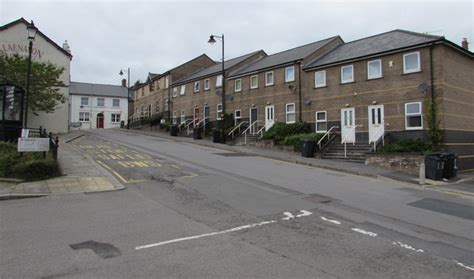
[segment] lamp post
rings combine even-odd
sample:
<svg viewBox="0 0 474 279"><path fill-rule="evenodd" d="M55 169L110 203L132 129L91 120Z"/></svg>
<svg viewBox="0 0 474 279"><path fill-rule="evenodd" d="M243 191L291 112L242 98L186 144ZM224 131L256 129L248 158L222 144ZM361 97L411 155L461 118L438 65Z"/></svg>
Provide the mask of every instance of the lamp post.
<svg viewBox="0 0 474 279"><path fill-rule="evenodd" d="M224 123L225 107L225 77L224 58L224 34L220 35L222 36L212 35L210 35L210 39L209 39L208 43L213 44L216 42L215 38L220 39L222 43L222 74L221 72L222 78L222 120ZM224 125L222 125L222 129L224 129Z"/></svg>
<svg viewBox="0 0 474 279"><path fill-rule="evenodd" d="M128 96L127 100L128 104L127 109L129 108L130 104L130 87L131 89L130 82L130 68L128 67L126 71L127 71L127 96ZM121 69L119 73L120 76L123 76L125 70ZM128 125L129 125L130 119L130 115L128 115L127 124ZM129 112L130 111L127 111L127 115ZM133 110L132 113L133 115Z"/></svg>
<svg viewBox="0 0 474 279"><path fill-rule="evenodd" d="M27 127L28 107L29 93L31 70L32 51L33 47L33 42L35 38L38 29L35 27L33 21L31 21L31 23L27 25L28 41L29 39L28 58L27 77L26 84L25 109L24 128L28 128Z"/></svg>

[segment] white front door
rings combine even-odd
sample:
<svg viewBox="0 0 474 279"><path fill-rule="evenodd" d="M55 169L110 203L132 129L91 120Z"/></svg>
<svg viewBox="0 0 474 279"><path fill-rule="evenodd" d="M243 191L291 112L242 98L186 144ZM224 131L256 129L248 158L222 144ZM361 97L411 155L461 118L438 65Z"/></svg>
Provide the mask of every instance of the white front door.
<svg viewBox="0 0 474 279"><path fill-rule="evenodd" d="M270 129L274 124L274 107L273 105L271 106L266 106L265 109L265 129L266 131Z"/></svg>
<svg viewBox="0 0 474 279"><path fill-rule="evenodd" d="M341 143L344 143L344 141L347 143L355 143L355 109L353 108L344 108L346 109L341 109Z"/></svg>
<svg viewBox="0 0 474 279"><path fill-rule="evenodd" d="M383 135L384 131L384 106L382 105L376 105L372 106L368 106L368 119L369 143L376 141Z"/></svg>

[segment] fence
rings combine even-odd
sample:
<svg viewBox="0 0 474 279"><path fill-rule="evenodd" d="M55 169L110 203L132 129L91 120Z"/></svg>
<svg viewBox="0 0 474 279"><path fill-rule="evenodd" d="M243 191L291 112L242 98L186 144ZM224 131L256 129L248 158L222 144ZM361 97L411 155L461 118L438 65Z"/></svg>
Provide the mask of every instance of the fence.
<svg viewBox="0 0 474 279"><path fill-rule="evenodd" d="M29 132L29 138L49 138L50 151L54 160L57 160L58 154L59 142L59 138L56 136L55 138L51 132L48 133L46 129L43 129L40 125L39 129L33 128L28 128ZM46 158L46 152L43 152L43 157Z"/></svg>

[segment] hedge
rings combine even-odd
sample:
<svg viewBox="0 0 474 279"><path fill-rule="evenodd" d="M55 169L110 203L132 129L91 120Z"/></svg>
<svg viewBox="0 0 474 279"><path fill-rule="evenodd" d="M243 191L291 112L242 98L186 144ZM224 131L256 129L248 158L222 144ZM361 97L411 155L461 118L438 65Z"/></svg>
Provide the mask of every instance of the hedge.
<svg viewBox="0 0 474 279"><path fill-rule="evenodd" d="M307 134L311 132L310 124L304 122L300 122L291 124L281 123L283 122L277 122L267 131L263 135L263 139L273 139L274 143L279 143L283 141L287 137L292 135L303 134Z"/></svg>
<svg viewBox="0 0 474 279"><path fill-rule="evenodd" d="M320 140L323 135L324 134L308 133L306 134L299 134L286 137L283 141L284 146L285 145L292 146L294 147L294 151L301 151L301 141L307 139L313 140L317 142L318 141Z"/></svg>
<svg viewBox="0 0 474 279"><path fill-rule="evenodd" d="M408 139L404 140L398 140L393 142L389 144L387 144L377 149L377 152L384 153L422 153L431 151L433 149L432 145L423 141L419 139L414 140L412 139Z"/></svg>

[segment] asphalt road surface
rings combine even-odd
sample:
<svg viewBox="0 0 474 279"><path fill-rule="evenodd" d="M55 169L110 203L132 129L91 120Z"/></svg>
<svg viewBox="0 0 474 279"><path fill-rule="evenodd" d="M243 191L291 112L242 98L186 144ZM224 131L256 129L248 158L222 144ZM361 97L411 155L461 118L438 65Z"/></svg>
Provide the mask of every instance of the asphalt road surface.
<svg viewBox="0 0 474 279"><path fill-rule="evenodd" d="M91 133L73 142L76 149L88 154L129 188L123 191L93 194L76 194L25 200L0 201L1 224L0 229L0 278L38 277L43 278L285 278L474 278L474 204L472 199L424 190L413 185L341 173L206 147L138 134L130 131L104 130Z"/></svg>

